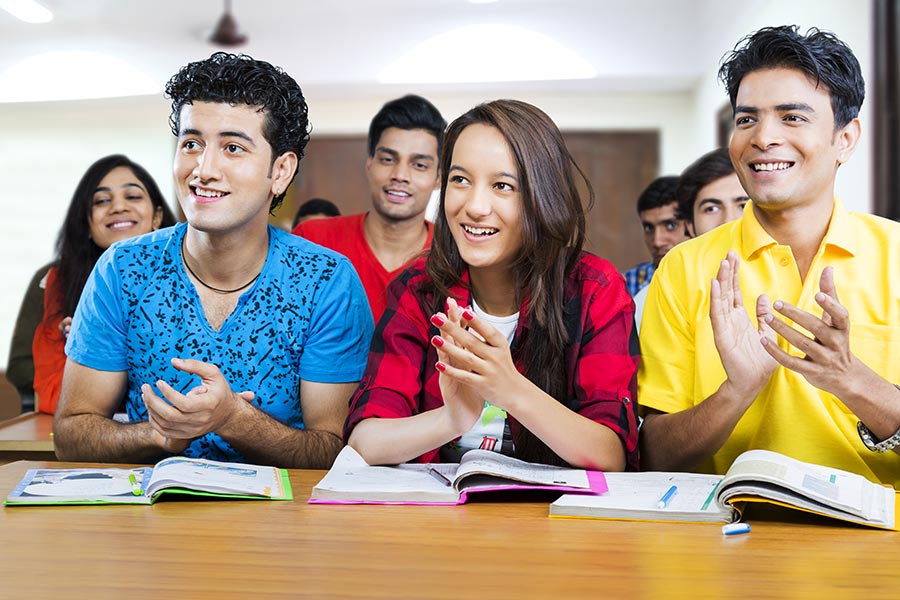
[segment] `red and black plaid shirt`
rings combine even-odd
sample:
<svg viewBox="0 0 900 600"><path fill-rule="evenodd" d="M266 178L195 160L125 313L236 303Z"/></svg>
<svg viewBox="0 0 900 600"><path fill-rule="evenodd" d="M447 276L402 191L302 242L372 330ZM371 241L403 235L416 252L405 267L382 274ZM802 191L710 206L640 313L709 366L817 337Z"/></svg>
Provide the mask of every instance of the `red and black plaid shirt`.
<svg viewBox="0 0 900 600"><path fill-rule="evenodd" d="M565 366L567 377L567 406L585 417L608 427L620 437L626 450L628 470L637 470L638 463L636 412L636 376L639 358L639 348L633 320L634 304L625 287L623 278L610 263L589 253L582 253L565 286L565 326L571 337L565 348ZM430 338L440 332L429 322L435 298L425 297L418 290L428 278L422 257L388 286L386 309L376 328L365 373L352 400L344 431L345 441L359 421L369 418L398 418L411 416L442 406L436 350L430 343ZM523 303L511 351L516 366L522 373L521 346L529 328ZM463 273L464 284L450 289L462 306L471 305L471 293L466 289L468 273ZM435 462L440 454L437 448L418 458L418 462ZM508 415L514 439L519 426L513 415Z"/></svg>

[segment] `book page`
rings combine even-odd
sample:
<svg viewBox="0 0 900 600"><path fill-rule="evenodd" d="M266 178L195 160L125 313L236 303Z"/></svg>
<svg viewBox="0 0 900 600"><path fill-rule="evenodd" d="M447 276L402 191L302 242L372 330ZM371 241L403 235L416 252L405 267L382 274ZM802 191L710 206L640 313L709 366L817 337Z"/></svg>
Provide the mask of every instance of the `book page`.
<svg viewBox="0 0 900 600"><path fill-rule="evenodd" d="M727 496L728 490L732 483L761 481L781 486L794 493L866 520L880 520L886 517L887 512L891 513L891 523L894 503L892 490L869 481L859 475L836 469L799 461L778 453L764 450L751 450L740 455L726 474L722 486L723 497ZM742 485L743 492L747 492L748 486Z"/></svg>
<svg viewBox="0 0 900 600"><path fill-rule="evenodd" d="M591 495L569 494L563 496L551 505L551 515L574 516L662 521L729 522L736 519L737 514L731 507L718 505L713 498L718 483L722 480L722 476L673 472L653 472L625 473L605 473L608 489L606 494L597 496ZM664 508L658 508L659 501L673 485L677 489Z"/></svg>
<svg viewBox="0 0 900 600"><path fill-rule="evenodd" d="M526 462L491 451L477 450L470 450L463 457L456 474L455 484L469 475L492 475L515 481L539 485L552 486L563 486L581 489L591 489L587 474L584 469L573 469Z"/></svg>
<svg viewBox="0 0 900 600"><path fill-rule="evenodd" d="M369 466L353 448L346 446L338 456L334 464L323 479L314 487L311 501L394 503L409 503L424 502L457 503L459 496L455 489L432 474L428 469L434 469L450 482L456 477L457 464L405 464L393 466Z"/></svg>
<svg viewBox="0 0 900 600"><path fill-rule="evenodd" d="M280 471L274 467L235 463L227 463L215 461L182 457L173 457L157 463L146 491L148 495L152 496L159 491L168 487L178 487L219 494L249 495L275 498L284 496L284 490L281 482Z"/></svg>

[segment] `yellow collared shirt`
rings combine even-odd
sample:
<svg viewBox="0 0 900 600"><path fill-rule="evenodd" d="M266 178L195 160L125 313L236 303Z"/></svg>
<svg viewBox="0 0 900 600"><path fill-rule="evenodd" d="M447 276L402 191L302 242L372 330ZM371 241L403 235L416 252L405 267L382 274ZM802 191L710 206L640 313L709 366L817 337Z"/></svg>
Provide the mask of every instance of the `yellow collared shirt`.
<svg viewBox="0 0 900 600"><path fill-rule="evenodd" d="M679 244L665 256L651 282L640 332L642 358L638 377L640 405L668 413L689 409L714 393L726 377L713 340L709 314L710 283L729 249L740 254L740 283L744 303L751 320L756 324L755 307L757 296L767 293L773 301L781 299L817 316L823 312L814 300L823 268L832 265L839 300L850 313L851 350L860 360L890 382L900 382L900 224L876 216L847 212L837 198L828 231L803 282L790 247L777 244L760 225L748 203L741 219L723 225L698 238ZM740 453L755 448L774 450L798 459L858 473L869 479L900 487L900 456L892 452L877 454L865 449L856 430L857 417L836 397L814 387L798 374L779 366L766 386L736 426L727 442L701 470L723 474ZM803 355L779 337L779 346L796 356Z"/></svg>

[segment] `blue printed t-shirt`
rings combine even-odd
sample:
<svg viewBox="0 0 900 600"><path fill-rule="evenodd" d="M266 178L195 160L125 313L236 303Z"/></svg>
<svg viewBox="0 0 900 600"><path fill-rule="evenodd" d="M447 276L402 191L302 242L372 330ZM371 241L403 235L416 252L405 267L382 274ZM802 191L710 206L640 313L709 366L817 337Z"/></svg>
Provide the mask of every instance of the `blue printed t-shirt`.
<svg viewBox="0 0 900 600"><path fill-rule="evenodd" d="M269 226L269 247L265 263L256 283L240 296L236 308L216 332L207 321L199 297L184 268L180 251L187 224L180 225L114 244L98 261L81 295L66 348L67 355L76 362L99 371L128 371L126 406L130 421L148 419L139 386L162 379L184 394L199 383L198 377L174 369L170 361L174 357L195 359L217 365L235 392L248 390L257 394L252 404L295 429L304 427L299 394L300 379L325 383L358 382L365 368L373 324L365 292L350 262L341 255ZM186 456L228 461L246 460L226 441L213 432L194 440L184 452Z"/></svg>

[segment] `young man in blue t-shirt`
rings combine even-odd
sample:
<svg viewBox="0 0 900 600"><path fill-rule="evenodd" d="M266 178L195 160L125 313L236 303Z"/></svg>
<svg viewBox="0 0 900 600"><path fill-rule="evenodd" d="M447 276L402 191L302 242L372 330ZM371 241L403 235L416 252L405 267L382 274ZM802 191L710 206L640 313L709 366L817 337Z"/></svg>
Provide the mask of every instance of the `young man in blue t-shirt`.
<svg viewBox="0 0 900 600"><path fill-rule="evenodd" d="M68 358L54 427L57 456L62 460L148 462L173 453L219 460L247 461L299 468L329 468L340 447L347 402L364 369L373 325L364 290L350 262L339 255L268 226L268 215L282 200L309 139L306 103L297 82L275 66L243 56L217 53L206 60L185 65L168 83L166 93L172 100L171 126L178 139L174 167L175 188L187 223L114 245L99 261L84 290L67 344ZM111 416L124 397L130 423L117 423Z"/></svg>

